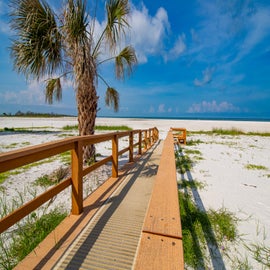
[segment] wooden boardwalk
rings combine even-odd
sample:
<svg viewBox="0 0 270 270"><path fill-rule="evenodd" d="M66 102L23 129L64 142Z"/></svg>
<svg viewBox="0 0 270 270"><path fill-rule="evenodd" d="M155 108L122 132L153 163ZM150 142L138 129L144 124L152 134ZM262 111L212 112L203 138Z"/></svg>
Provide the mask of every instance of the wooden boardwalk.
<svg viewBox="0 0 270 270"><path fill-rule="evenodd" d="M110 178L88 197L83 203L83 212L79 215L70 215L31 253L14 268L19 270L30 269L142 269L174 269L178 270L184 269L181 227L178 200L173 142L172 134L164 141L159 141L144 154L132 162L125 165L119 173L119 177Z"/></svg>
<svg viewBox="0 0 270 270"><path fill-rule="evenodd" d="M161 153L162 142L140 159L135 165L125 176L122 182L109 198L99 209L95 216L89 222L56 264L53 269L130 269L132 268L137 249L148 204L152 191L154 177L156 174Z"/></svg>

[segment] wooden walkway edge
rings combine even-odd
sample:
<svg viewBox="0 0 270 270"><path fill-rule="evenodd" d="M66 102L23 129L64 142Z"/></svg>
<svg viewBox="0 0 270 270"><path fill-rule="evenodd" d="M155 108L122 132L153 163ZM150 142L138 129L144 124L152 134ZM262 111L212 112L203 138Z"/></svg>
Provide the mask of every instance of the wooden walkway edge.
<svg viewBox="0 0 270 270"><path fill-rule="evenodd" d="M144 223L142 235L135 266L135 270L159 269L166 270L170 269L179 270L184 269L184 264L182 238L182 233L179 206L178 193L176 174L174 148L174 140L172 132L169 132L164 144L158 171L155 181L149 206Z"/></svg>

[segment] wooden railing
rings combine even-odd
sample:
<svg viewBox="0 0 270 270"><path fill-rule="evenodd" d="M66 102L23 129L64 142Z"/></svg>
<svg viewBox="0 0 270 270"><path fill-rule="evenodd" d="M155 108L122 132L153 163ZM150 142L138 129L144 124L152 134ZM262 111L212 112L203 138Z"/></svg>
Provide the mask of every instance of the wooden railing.
<svg viewBox="0 0 270 270"><path fill-rule="evenodd" d="M25 165L71 150L71 177L61 182L9 214L0 220L0 233L6 230L10 227L48 201L65 189L70 186L72 186L72 206L71 213L77 215L83 212L83 177L106 163L111 162L112 164L112 177L118 177L118 157L124 153L129 151L129 162L133 161L134 151L134 147L138 147L138 154L141 155L143 151L149 148L158 140L159 136L157 128L153 128L145 130L135 130L123 132L117 132L99 135L81 136L74 137L34 146L29 147L18 150L12 151L6 153L0 154L0 173L14 169L19 167ZM107 141L112 141L112 154L109 156L87 167L83 167L83 147L87 145L92 145ZM129 146L119 151L119 139L125 137L129 137ZM138 141L134 144L135 135L137 134Z"/></svg>
<svg viewBox="0 0 270 270"><path fill-rule="evenodd" d="M175 158L174 149L174 139L172 130L170 130L164 142L163 149L152 193L151 199L149 204L142 231L142 235L134 270L167 269L184 270L184 262L182 238L182 232L179 205Z"/></svg>
<svg viewBox="0 0 270 270"><path fill-rule="evenodd" d="M177 143L186 145L186 128L172 128L170 129L173 135L174 139Z"/></svg>

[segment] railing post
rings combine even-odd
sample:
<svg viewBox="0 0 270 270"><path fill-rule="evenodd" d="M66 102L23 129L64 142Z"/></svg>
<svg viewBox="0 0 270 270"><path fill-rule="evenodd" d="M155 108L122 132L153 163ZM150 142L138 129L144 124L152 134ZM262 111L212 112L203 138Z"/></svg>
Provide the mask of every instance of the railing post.
<svg viewBox="0 0 270 270"><path fill-rule="evenodd" d="M133 162L133 131L130 131L129 136L129 162Z"/></svg>
<svg viewBox="0 0 270 270"><path fill-rule="evenodd" d="M77 215L81 214L83 210L83 180L82 182L83 176L83 172L82 174L83 166L83 149L82 145L80 141L76 141L78 142L75 142L75 147L72 151L72 214Z"/></svg>
<svg viewBox="0 0 270 270"><path fill-rule="evenodd" d="M112 141L112 177L116 178L117 176L118 178L118 135L114 135Z"/></svg>
<svg viewBox="0 0 270 270"><path fill-rule="evenodd" d="M150 148L152 144L152 140L151 129L149 129L149 146Z"/></svg>
<svg viewBox="0 0 270 270"><path fill-rule="evenodd" d="M147 139L147 130L145 130L144 133L144 146L145 152L147 149L148 142Z"/></svg>
<svg viewBox="0 0 270 270"><path fill-rule="evenodd" d="M139 145L138 154L141 155L142 153L142 132L140 129L139 134Z"/></svg>

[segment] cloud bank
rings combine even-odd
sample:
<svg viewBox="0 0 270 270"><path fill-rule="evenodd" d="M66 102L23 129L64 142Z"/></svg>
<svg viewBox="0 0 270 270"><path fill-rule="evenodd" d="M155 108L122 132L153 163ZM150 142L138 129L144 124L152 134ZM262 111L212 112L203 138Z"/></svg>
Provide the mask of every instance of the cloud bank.
<svg viewBox="0 0 270 270"><path fill-rule="evenodd" d="M214 100L211 102L203 101L200 103L195 103L188 109L188 113L217 113L236 112L240 112L240 109L232 104L228 102L224 101L218 103Z"/></svg>

